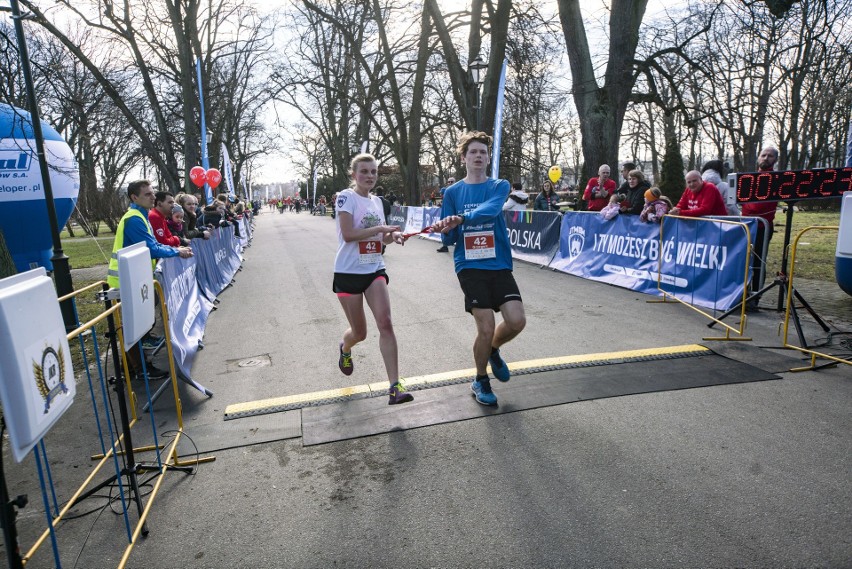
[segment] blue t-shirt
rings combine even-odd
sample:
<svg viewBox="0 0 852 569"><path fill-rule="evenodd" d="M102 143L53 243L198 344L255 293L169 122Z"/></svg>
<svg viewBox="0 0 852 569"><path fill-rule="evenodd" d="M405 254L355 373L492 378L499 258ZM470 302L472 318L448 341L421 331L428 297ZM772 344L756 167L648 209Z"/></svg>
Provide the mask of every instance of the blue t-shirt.
<svg viewBox="0 0 852 569"><path fill-rule="evenodd" d="M507 180L489 179L479 184L469 184L462 180L449 187L445 192L441 210L441 219L453 215L465 215L465 222L441 237L445 245L456 244L454 252L455 269L457 273L468 268L487 270L511 270L513 266L509 239L502 208L510 193L510 185Z"/></svg>

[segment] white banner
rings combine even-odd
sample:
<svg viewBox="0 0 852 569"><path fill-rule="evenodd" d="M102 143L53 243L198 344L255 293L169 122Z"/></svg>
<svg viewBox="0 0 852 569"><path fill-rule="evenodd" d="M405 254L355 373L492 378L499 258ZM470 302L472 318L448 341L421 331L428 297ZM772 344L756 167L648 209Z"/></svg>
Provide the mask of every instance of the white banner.
<svg viewBox="0 0 852 569"><path fill-rule="evenodd" d="M223 170L223 174L228 190L229 196L235 197L235 193L232 169L227 149L223 141L222 146Z"/></svg>

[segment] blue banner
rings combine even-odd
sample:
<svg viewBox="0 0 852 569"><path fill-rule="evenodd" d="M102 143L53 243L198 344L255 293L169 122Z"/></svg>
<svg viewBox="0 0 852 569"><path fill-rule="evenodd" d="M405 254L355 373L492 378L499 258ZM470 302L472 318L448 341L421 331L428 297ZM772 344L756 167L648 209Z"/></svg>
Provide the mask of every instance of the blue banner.
<svg viewBox="0 0 852 569"><path fill-rule="evenodd" d="M620 215L608 222L594 212L565 212L563 216L559 249L549 266L554 269L584 278L604 282L648 294L663 296L657 286L659 276L661 289L690 304L717 310L727 310L742 299L748 251L745 234L741 226L703 219L677 219L666 217L662 225L641 222L637 216ZM758 223L752 218L736 218L748 226L753 241Z"/></svg>
<svg viewBox="0 0 852 569"><path fill-rule="evenodd" d="M198 259L197 280L204 295L211 301L230 283L241 264L241 257L234 248L239 246L232 227L212 229L210 240L196 239L192 240L192 247L194 254Z"/></svg>
<svg viewBox="0 0 852 569"><path fill-rule="evenodd" d="M503 211L509 236L513 258L536 264L545 265L550 262L560 245L561 214L557 212L527 210L525 211Z"/></svg>
<svg viewBox="0 0 852 569"><path fill-rule="evenodd" d="M212 303L201 294L196 277L198 261L195 257L185 259L175 257L161 260L155 275L162 284L169 315L169 328L175 363L185 377L190 378L192 364L203 336L209 314L212 309Z"/></svg>

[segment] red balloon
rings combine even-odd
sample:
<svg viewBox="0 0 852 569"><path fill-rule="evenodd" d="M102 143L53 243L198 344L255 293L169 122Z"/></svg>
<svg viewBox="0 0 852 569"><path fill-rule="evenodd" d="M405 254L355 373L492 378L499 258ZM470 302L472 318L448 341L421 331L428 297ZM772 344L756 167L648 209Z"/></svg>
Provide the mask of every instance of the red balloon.
<svg viewBox="0 0 852 569"><path fill-rule="evenodd" d="M190 171L190 179L196 186L200 188L205 184L207 180L205 171L203 167L199 166L194 166Z"/></svg>
<svg viewBox="0 0 852 569"><path fill-rule="evenodd" d="M206 171L206 180L209 186L214 189L219 185L222 179L222 176L218 169L212 168Z"/></svg>

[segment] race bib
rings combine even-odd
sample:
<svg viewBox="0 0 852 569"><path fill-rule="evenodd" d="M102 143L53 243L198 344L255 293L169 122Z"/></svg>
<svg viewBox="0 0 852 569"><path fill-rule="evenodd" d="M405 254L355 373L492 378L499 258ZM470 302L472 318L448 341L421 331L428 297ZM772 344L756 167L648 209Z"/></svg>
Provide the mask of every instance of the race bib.
<svg viewBox="0 0 852 569"><path fill-rule="evenodd" d="M465 259L471 260L476 259L496 258L495 240L493 231L483 231L481 232L464 233L464 239Z"/></svg>
<svg viewBox="0 0 852 569"><path fill-rule="evenodd" d="M382 251L382 241L378 240L373 240L369 241L358 241L359 249L359 264L371 264L380 262L382 257L381 253Z"/></svg>

